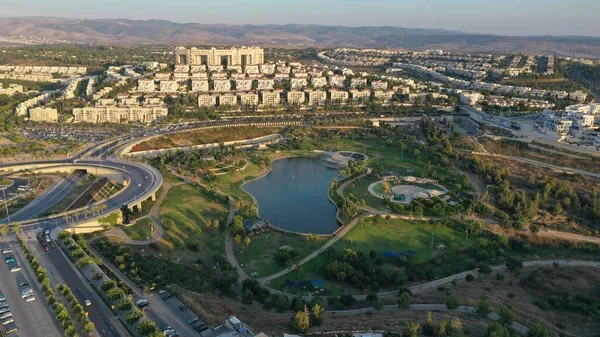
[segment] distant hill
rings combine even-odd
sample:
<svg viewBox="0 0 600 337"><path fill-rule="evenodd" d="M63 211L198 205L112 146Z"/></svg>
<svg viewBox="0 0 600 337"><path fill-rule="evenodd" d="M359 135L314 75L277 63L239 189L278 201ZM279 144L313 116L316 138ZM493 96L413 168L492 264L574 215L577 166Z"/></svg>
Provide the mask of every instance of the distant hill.
<svg viewBox="0 0 600 337"><path fill-rule="evenodd" d="M600 56L600 38L572 36L541 36L521 37L473 34L448 30L418 29L385 26L381 27L355 27L288 24L290 25L229 25L219 24L209 25L194 23L177 23L161 20L93 19L77 19L38 17L20 17L16 18L0 18L0 36L29 36L48 39L99 44L195 44L252 45L282 45L336 47L380 47L410 49L437 49L471 51L545 53L555 53L563 55L591 54Z"/></svg>

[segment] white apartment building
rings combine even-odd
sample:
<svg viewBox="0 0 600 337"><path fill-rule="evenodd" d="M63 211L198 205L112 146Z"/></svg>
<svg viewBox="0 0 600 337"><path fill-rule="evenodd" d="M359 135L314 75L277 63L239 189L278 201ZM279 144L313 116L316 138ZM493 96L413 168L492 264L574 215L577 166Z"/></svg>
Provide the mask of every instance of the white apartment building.
<svg viewBox="0 0 600 337"><path fill-rule="evenodd" d="M348 93L347 91L335 90L329 90L329 98L331 103L334 104L341 103L345 103L348 99Z"/></svg>
<svg viewBox="0 0 600 337"><path fill-rule="evenodd" d="M291 78L290 81L290 88L293 89L303 89L308 84L306 79L302 78Z"/></svg>
<svg viewBox="0 0 600 337"><path fill-rule="evenodd" d="M58 122L58 116L57 109L45 107L38 107L29 109L29 121L46 122Z"/></svg>
<svg viewBox="0 0 600 337"><path fill-rule="evenodd" d="M272 90L274 86L274 80L270 79L258 79L257 82L257 89L260 90Z"/></svg>
<svg viewBox="0 0 600 337"><path fill-rule="evenodd" d="M138 80L138 86L137 91L143 93L151 93L155 91L155 85L154 80L150 79L142 79Z"/></svg>
<svg viewBox="0 0 600 337"><path fill-rule="evenodd" d="M192 80L191 85L191 90L194 92L208 92L209 90L209 82L206 80Z"/></svg>
<svg viewBox="0 0 600 337"><path fill-rule="evenodd" d="M275 107L281 104L281 92L279 91L262 91L260 92L262 105L267 106Z"/></svg>
<svg viewBox="0 0 600 337"><path fill-rule="evenodd" d="M258 106L259 102L259 95L255 93L238 93L238 96L240 103L241 106Z"/></svg>
<svg viewBox="0 0 600 337"><path fill-rule="evenodd" d="M393 91L381 90L374 90L373 95L376 100L387 103L391 102L393 97L394 92Z"/></svg>
<svg viewBox="0 0 600 337"><path fill-rule="evenodd" d="M570 129L573 125L573 121L564 117L558 116L553 112L546 112L537 119L536 125L540 131L546 134L554 137L560 140L566 138L567 134L568 134Z"/></svg>
<svg viewBox="0 0 600 337"><path fill-rule="evenodd" d="M18 84L9 84L7 88L4 88L1 83L0 86L0 95L6 95L11 96L17 93L22 93L24 90L23 86Z"/></svg>
<svg viewBox="0 0 600 337"><path fill-rule="evenodd" d="M202 94L198 96L198 105L201 107L212 107L216 106L217 102L216 95L204 94Z"/></svg>
<svg viewBox="0 0 600 337"><path fill-rule="evenodd" d="M221 94L223 95L219 95L218 98L219 106L233 106L237 105L237 96L233 94Z"/></svg>
<svg viewBox="0 0 600 337"><path fill-rule="evenodd" d="M569 94L569 98L576 101L582 102L586 99L588 94L580 90L576 91Z"/></svg>
<svg viewBox="0 0 600 337"><path fill-rule="evenodd" d="M247 74L256 74L260 73L260 69L259 65L248 65L244 66L244 72Z"/></svg>
<svg viewBox="0 0 600 337"><path fill-rule="evenodd" d="M305 93L302 91L288 91L287 94L287 104L293 105L295 104L299 105L303 105L305 101Z"/></svg>
<svg viewBox="0 0 600 337"><path fill-rule="evenodd" d="M579 112L582 113L595 115L600 114L600 104L596 103L591 103L589 104L579 104L575 105L567 106L565 110L568 113L575 113Z"/></svg>
<svg viewBox="0 0 600 337"><path fill-rule="evenodd" d="M231 82L228 80L213 80L213 90L217 92L231 91Z"/></svg>
<svg viewBox="0 0 600 337"><path fill-rule="evenodd" d="M261 64L260 63L259 68L260 73L267 75L272 75L275 73L276 69L276 68L275 64Z"/></svg>
<svg viewBox="0 0 600 337"><path fill-rule="evenodd" d="M169 80L169 81L164 80L159 82L159 88L160 92L167 93L176 93L178 90L179 86L178 82L173 80Z"/></svg>
<svg viewBox="0 0 600 337"><path fill-rule="evenodd" d="M162 80L170 80L171 78L171 74L169 73L156 73L154 77L154 79L159 81ZM139 82L140 81L146 81L148 80L141 79L137 81Z"/></svg>
<svg viewBox="0 0 600 337"><path fill-rule="evenodd" d="M474 106L484 98L484 97L485 96L478 92L462 92L460 95L459 99L461 103L466 104L472 106Z"/></svg>
<svg viewBox="0 0 600 337"><path fill-rule="evenodd" d="M370 97L370 93L371 94L369 90L361 90L354 89L350 90L350 95L351 99L355 102L361 101L368 101Z"/></svg>
<svg viewBox="0 0 600 337"><path fill-rule="evenodd" d="M376 81L372 81L371 86L372 89L375 90L387 90L388 86L388 85L387 81L377 80Z"/></svg>
<svg viewBox="0 0 600 337"><path fill-rule="evenodd" d="M235 82L236 90L239 91L248 91L252 90L252 80L250 79L236 79Z"/></svg>
<svg viewBox="0 0 600 337"><path fill-rule="evenodd" d="M321 76L314 76L310 78L310 81L311 85L315 88L319 88L326 87L328 83L326 78Z"/></svg>
<svg viewBox="0 0 600 337"><path fill-rule="evenodd" d="M326 91L321 90L317 90L311 91L313 90L307 90L306 92L308 95L308 105L314 106L315 105L325 105L327 102L327 95Z"/></svg>
<svg viewBox="0 0 600 337"><path fill-rule="evenodd" d="M86 107L73 109L74 122L101 123L124 123L128 122L143 123L150 123L161 119L167 117L168 111L167 107Z"/></svg>
<svg viewBox="0 0 600 337"><path fill-rule="evenodd" d="M215 80L220 79L218 80L227 79L227 73L221 72L211 73L211 79Z"/></svg>
<svg viewBox="0 0 600 337"><path fill-rule="evenodd" d="M352 78L351 80L350 87L352 88L365 87L367 86L367 82L366 79L362 78Z"/></svg>
<svg viewBox="0 0 600 337"><path fill-rule="evenodd" d="M328 82L329 86L334 87L343 88L346 77L345 76L337 75L331 75L330 77L329 75Z"/></svg>

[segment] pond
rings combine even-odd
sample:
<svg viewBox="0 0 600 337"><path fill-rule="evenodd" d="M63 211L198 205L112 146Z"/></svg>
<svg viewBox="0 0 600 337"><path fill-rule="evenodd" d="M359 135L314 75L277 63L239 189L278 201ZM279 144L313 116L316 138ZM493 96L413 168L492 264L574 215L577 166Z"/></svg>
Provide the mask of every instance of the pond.
<svg viewBox="0 0 600 337"><path fill-rule="evenodd" d="M323 166L318 158L300 157L293 157L280 159L273 162L271 172L262 178L246 183L242 188L255 197L258 202L260 216L275 226L289 231L305 233L324 234L331 234L339 227L336 217L336 206L330 202L327 194L330 182L339 175L339 171Z"/></svg>

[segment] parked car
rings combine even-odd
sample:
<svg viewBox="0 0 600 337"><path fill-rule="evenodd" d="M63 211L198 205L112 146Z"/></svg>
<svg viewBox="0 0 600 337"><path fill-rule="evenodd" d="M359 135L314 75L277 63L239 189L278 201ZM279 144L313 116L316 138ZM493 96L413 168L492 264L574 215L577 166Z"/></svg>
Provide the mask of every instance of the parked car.
<svg viewBox="0 0 600 337"><path fill-rule="evenodd" d="M14 319L12 317L8 317L8 318L2 320L1 324L4 326L10 324L10 323L14 323Z"/></svg>
<svg viewBox="0 0 600 337"><path fill-rule="evenodd" d="M4 308L0 309L0 314L3 314L11 311L9 307Z"/></svg>
<svg viewBox="0 0 600 337"><path fill-rule="evenodd" d="M135 300L137 301L135 302L138 307L141 308L149 306L149 302L145 299L137 299L139 300Z"/></svg>
<svg viewBox="0 0 600 337"><path fill-rule="evenodd" d="M6 312L2 314L0 314L0 320L7 318L12 317L12 313L9 311L7 312Z"/></svg>
<svg viewBox="0 0 600 337"><path fill-rule="evenodd" d="M24 298L26 302L31 302L36 300L35 296L32 294L29 295L25 297Z"/></svg>
<svg viewBox="0 0 600 337"><path fill-rule="evenodd" d="M15 323L11 323L4 326L4 331L6 335L9 335L17 332L18 330L18 329Z"/></svg>

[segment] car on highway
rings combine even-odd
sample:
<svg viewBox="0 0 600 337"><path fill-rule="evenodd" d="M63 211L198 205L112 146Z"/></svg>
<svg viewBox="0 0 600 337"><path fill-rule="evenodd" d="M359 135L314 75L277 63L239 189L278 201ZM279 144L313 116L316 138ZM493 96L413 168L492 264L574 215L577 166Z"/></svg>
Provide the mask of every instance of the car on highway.
<svg viewBox="0 0 600 337"><path fill-rule="evenodd" d="M91 306L91 301L89 299L85 299L84 302L85 305L87 306Z"/></svg>

